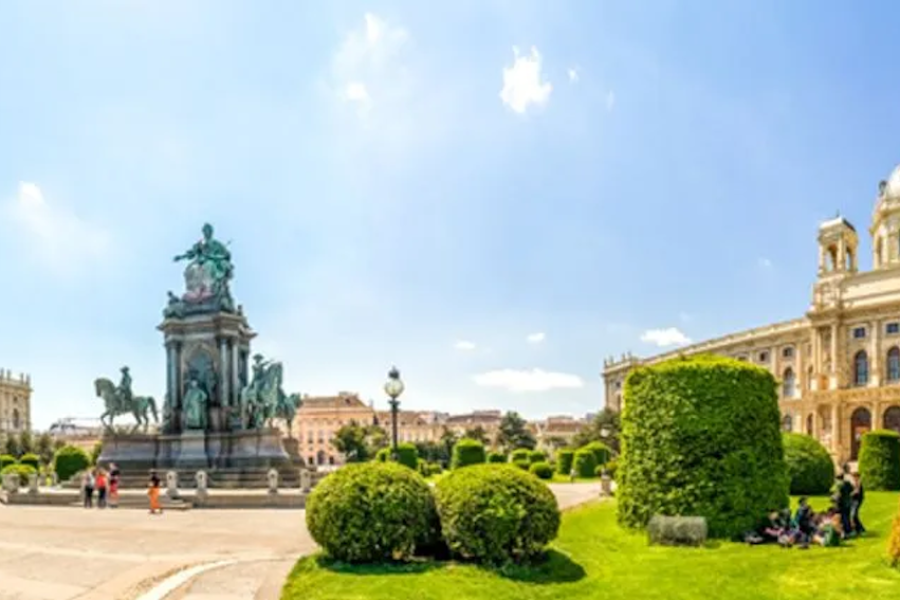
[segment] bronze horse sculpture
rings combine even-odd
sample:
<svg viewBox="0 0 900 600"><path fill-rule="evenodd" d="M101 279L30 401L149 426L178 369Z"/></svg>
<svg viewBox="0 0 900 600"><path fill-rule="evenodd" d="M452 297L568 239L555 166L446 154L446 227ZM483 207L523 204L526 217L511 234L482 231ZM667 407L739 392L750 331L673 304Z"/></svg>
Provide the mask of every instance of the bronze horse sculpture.
<svg viewBox="0 0 900 600"><path fill-rule="evenodd" d="M94 383L96 395L104 400L105 409L100 418L101 422L108 429L112 429L114 417L131 413L136 423L133 432L142 427L145 433L149 428L151 414L154 422L158 422L157 406L154 398L147 396L134 396L129 406L120 398L116 387L113 382L105 378L97 378Z"/></svg>

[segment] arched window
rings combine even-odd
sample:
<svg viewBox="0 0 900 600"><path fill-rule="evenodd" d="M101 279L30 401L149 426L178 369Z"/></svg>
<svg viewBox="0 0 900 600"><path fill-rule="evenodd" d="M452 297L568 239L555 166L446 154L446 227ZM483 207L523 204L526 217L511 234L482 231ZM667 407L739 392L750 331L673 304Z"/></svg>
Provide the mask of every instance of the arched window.
<svg viewBox="0 0 900 600"><path fill-rule="evenodd" d="M827 270L830 271L835 271L838 265L838 251L836 246L830 246L828 249L828 258L829 258Z"/></svg>
<svg viewBox="0 0 900 600"><path fill-rule="evenodd" d="M868 383L868 361L866 352L861 350L862 351L857 352L854 358L854 384L857 386L866 386Z"/></svg>
<svg viewBox="0 0 900 600"><path fill-rule="evenodd" d="M14 409L12 413L12 430L19 430L20 426L20 414L18 409Z"/></svg>
<svg viewBox="0 0 900 600"><path fill-rule="evenodd" d="M786 432L792 432L792 419L791 415L784 415L782 422L783 430Z"/></svg>
<svg viewBox="0 0 900 600"><path fill-rule="evenodd" d="M875 244L875 259L876 267L881 267L883 260L883 241L881 237L878 237Z"/></svg>
<svg viewBox="0 0 900 600"><path fill-rule="evenodd" d="M890 406L884 413L883 418L883 425L884 429L895 431L900 434L900 406Z"/></svg>
<svg viewBox="0 0 900 600"><path fill-rule="evenodd" d="M852 435L851 442L851 460L857 460L861 443L862 435L871 430L872 419L870 411L864 407L858 407L851 415L851 431Z"/></svg>
<svg viewBox="0 0 900 600"><path fill-rule="evenodd" d="M806 433L811 436L815 435L814 434L814 414L808 414L806 421Z"/></svg>
<svg viewBox="0 0 900 600"><path fill-rule="evenodd" d="M887 358L887 381L894 382L900 381L900 348L895 346L888 351Z"/></svg>
<svg viewBox="0 0 900 600"><path fill-rule="evenodd" d="M792 368L788 367L784 372L783 377L783 388L782 393L785 398L790 398L795 396L795 376Z"/></svg>
<svg viewBox="0 0 900 600"><path fill-rule="evenodd" d="M852 271L854 267L854 255L852 250L848 248L846 251L845 269L849 271Z"/></svg>
<svg viewBox="0 0 900 600"><path fill-rule="evenodd" d="M807 379L806 383L807 389L811 391L813 390L814 374L814 367L809 365L807 372Z"/></svg>

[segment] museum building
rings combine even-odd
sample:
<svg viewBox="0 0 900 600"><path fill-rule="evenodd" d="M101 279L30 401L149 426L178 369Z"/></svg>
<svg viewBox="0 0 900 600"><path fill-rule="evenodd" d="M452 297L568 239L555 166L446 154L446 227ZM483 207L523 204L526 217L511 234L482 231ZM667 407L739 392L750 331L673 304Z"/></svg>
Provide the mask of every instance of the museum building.
<svg viewBox="0 0 900 600"><path fill-rule="evenodd" d="M26 374L13 374L10 370L0 369L0 432L15 433L30 430L31 422L30 403L32 390L30 376Z"/></svg>
<svg viewBox="0 0 900 600"><path fill-rule="evenodd" d="M607 407L622 410L624 378L636 366L655 364L677 356L713 353L753 362L770 370L779 381L779 402L784 430L808 434L820 440L838 463L857 460L862 434L876 427L900 431L900 165L887 180L880 182L870 230L874 267L869 271L858 270L858 233L851 223L839 216L820 225L818 235L818 275L813 287L812 302L804 317L723 336L642 360L628 353L617 359L605 359L602 372Z"/></svg>

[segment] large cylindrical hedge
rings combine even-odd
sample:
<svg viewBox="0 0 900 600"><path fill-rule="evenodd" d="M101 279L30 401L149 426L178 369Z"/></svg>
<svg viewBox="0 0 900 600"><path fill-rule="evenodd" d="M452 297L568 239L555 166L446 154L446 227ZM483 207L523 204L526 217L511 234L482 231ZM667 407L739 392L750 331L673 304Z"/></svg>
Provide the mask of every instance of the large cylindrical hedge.
<svg viewBox="0 0 900 600"><path fill-rule="evenodd" d="M433 544L439 531L432 492L424 479L413 470L395 463L374 462L350 464L326 476L314 489L307 500L306 511L307 526L313 539L333 558L351 563L374 562L409 557L419 548Z"/></svg>
<svg viewBox="0 0 900 600"><path fill-rule="evenodd" d="M770 510L788 507L789 483L782 444L776 380L766 369L747 363L724 357L702 356L691 358L679 358L656 365L636 368L626 377L622 421L622 450L617 473L618 518L625 526L645 527L652 515L705 517L711 537L735 537L756 527Z"/></svg>
<svg viewBox="0 0 900 600"><path fill-rule="evenodd" d="M605 465L611 458L612 453L608 446L602 442L598 441L593 441L581 447L580 450L586 450L592 452L594 455L596 463L599 466Z"/></svg>
<svg viewBox="0 0 900 600"><path fill-rule="evenodd" d="M60 481L64 482L68 480L79 472L90 467L90 459L85 451L76 446L65 446L56 451L54 458L54 469Z"/></svg>
<svg viewBox="0 0 900 600"><path fill-rule="evenodd" d="M574 458L573 467L577 477L584 478L591 478L595 476L597 464L595 454L589 450L579 450L575 453Z"/></svg>
<svg viewBox="0 0 900 600"><path fill-rule="evenodd" d="M574 450L568 449L562 449L556 452L556 462L557 472L562 475L569 476L571 472L574 456Z"/></svg>
<svg viewBox="0 0 900 600"><path fill-rule="evenodd" d="M863 434L859 457L858 466L861 482L864 488L871 490L900 490L900 434L890 430L877 430Z"/></svg>
<svg viewBox="0 0 900 600"><path fill-rule="evenodd" d="M486 453L484 445L478 440L467 438L463 438L454 445L451 466L454 469L487 462L486 461Z"/></svg>
<svg viewBox="0 0 900 600"><path fill-rule="evenodd" d="M831 489L834 483L836 468L829 454L822 444L809 435L794 433L783 433L783 440L785 460L790 480L790 493L794 495L827 495Z"/></svg>
<svg viewBox="0 0 900 600"><path fill-rule="evenodd" d="M555 497L546 485L533 476L513 466L486 464L453 471L435 485L435 496L444 540L452 553L461 557L495 564L528 559L540 553L546 544L556 537L560 523L560 511Z"/></svg>

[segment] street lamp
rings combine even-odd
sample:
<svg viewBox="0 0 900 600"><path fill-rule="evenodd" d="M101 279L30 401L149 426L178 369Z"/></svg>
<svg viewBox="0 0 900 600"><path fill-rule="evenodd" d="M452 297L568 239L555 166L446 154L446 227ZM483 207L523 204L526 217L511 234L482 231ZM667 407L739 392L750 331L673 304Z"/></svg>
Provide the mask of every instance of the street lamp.
<svg viewBox="0 0 900 600"><path fill-rule="evenodd" d="M391 410L392 436L392 456L393 460L397 460L398 433L397 430L397 417L399 405L398 397L403 393L405 387L401 379L399 370L395 366L390 369L388 375L388 379L384 385L384 391L390 399L389 402Z"/></svg>

